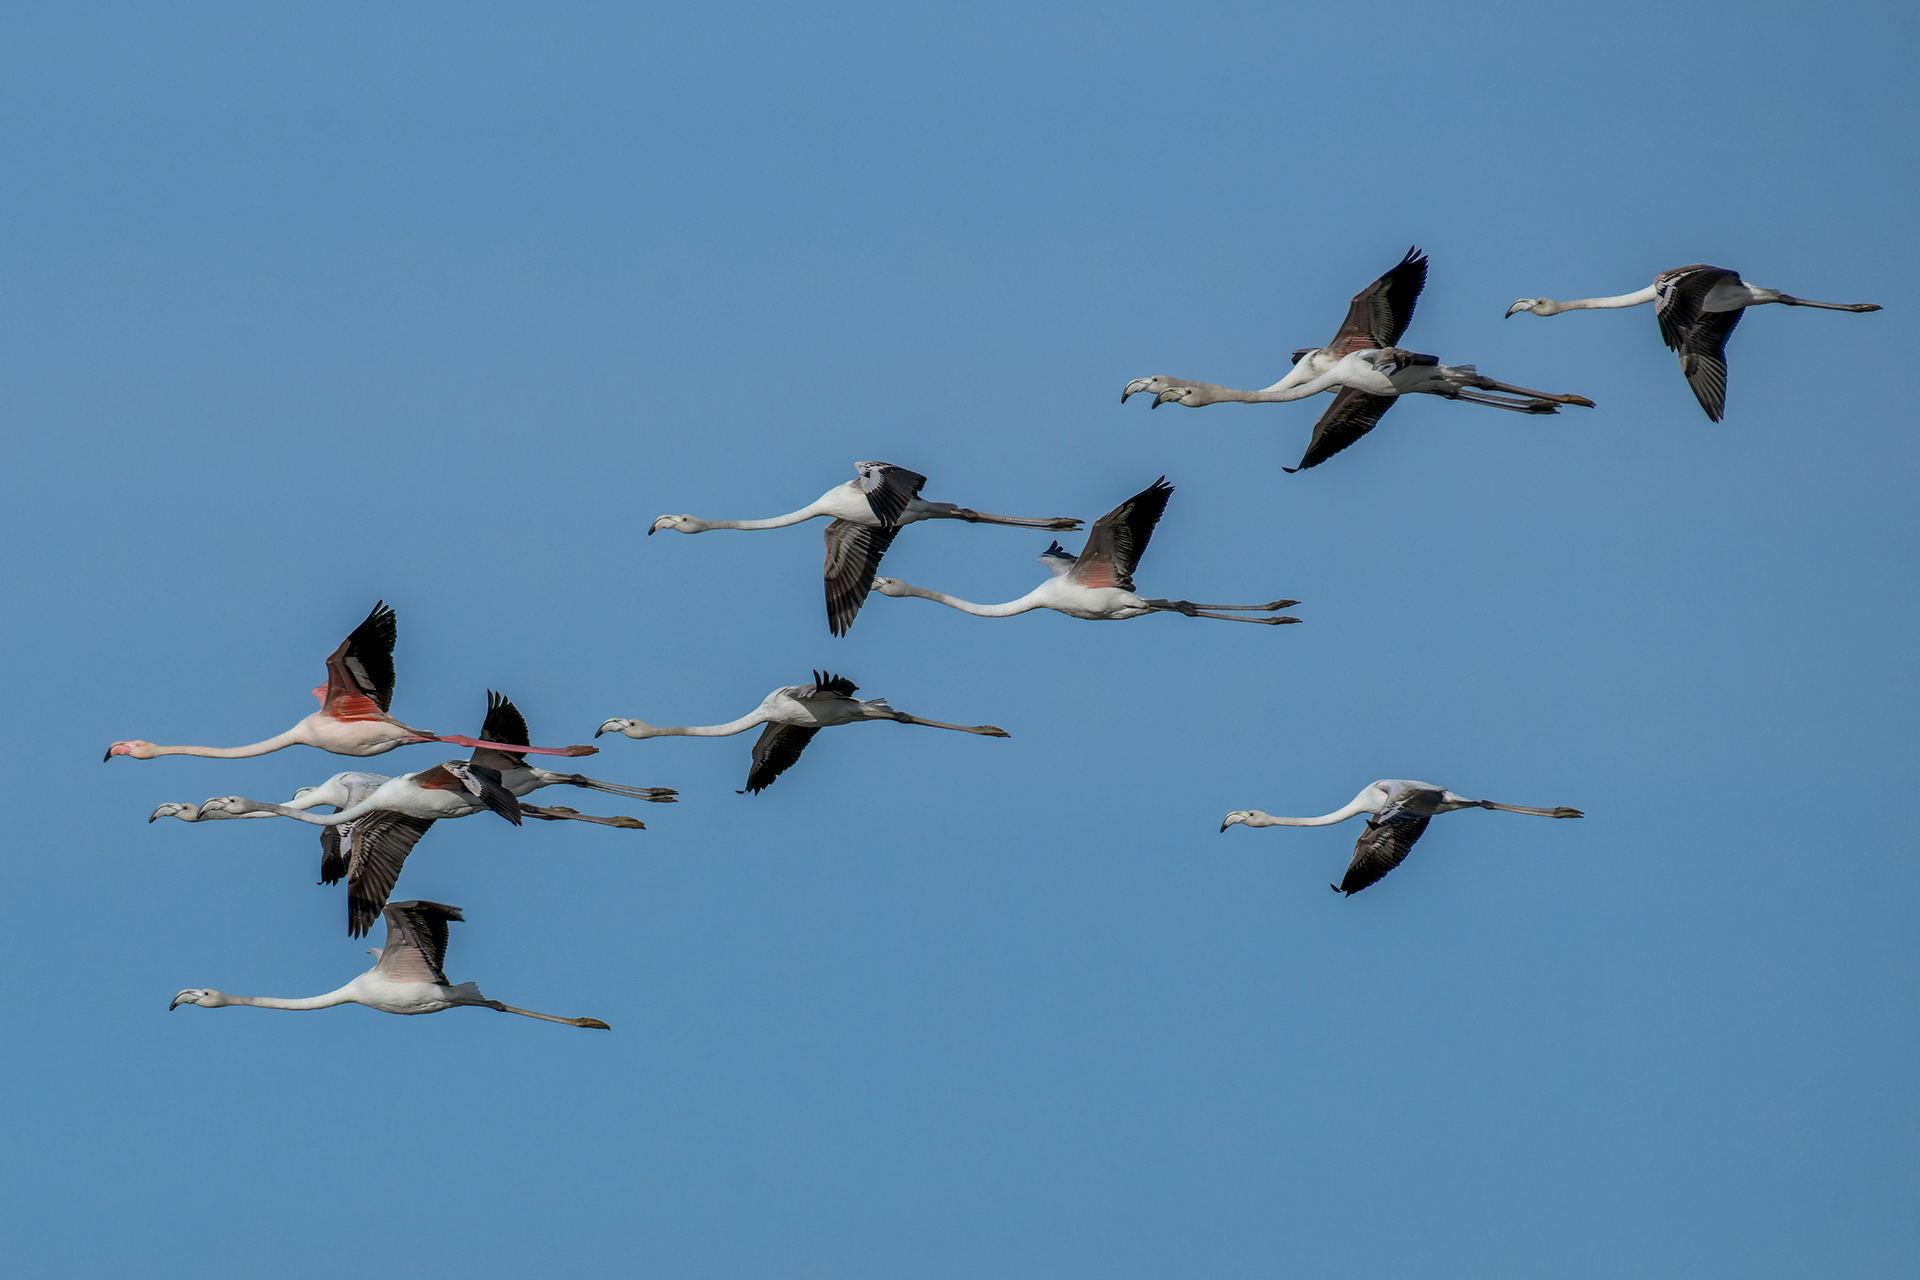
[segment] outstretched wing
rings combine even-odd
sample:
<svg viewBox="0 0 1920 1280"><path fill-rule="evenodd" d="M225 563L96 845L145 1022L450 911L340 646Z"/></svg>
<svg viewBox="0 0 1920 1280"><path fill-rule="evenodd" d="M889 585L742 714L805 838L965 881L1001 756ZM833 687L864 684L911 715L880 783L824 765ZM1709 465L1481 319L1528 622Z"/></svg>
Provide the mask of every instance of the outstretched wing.
<svg viewBox="0 0 1920 1280"><path fill-rule="evenodd" d="M764 730L755 744L750 772L745 791L758 795L798 759L813 736L821 730L817 728L770 723Z"/></svg>
<svg viewBox="0 0 1920 1280"><path fill-rule="evenodd" d="M875 461L862 461L855 464L861 488L875 517L883 526L894 527L911 501L918 496L926 482L927 477L890 463Z"/></svg>
<svg viewBox="0 0 1920 1280"><path fill-rule="evenodd" d="M1681 339L1677 350L1680 367L1701 406L1711 420L1717 422L1723 419L1727 379L1724 349L1727 340L1744 313L1744 308L1731 311L1702 313Z"/></svg>
<svg viewBox="0 0 1920 1280"><path fill-rule="evenodd" d="M381 912L410 852L435 821L417 818L387 810L377 810L354 822L349 840L351 851L347 871L350 936L364 936Z"/></svg>
<svg viewBox="0 0 1920 1280"><path fill-rule="evenodd" d="M848 632L871 589L881 560L898 532L895 526L873 527L835 519L826 527L824 573L826 601L831 634L842 637Z"/></svg>
<svg viewBox="0 0 1920 1280"><path fill-rule="evenodd" d="M1377 817L1369 820L1367 827L1356 843L1354 854L1342 882L1334 887L1348 897L1375 883L1403 861L1430 821L1430 816L1411 813L1390 807Z"/></svg>
<svg viewBox="0 0 1920 1280"><path fill-rule="evenodd" d="M1113 587L1133 591L1132 574L1173 491L1164 476L1094 522L1081 552L1065 576L1078 585L1092 588Z"/></svg>
<svg viewBox="0 0 1920 1280"><path fill-rule="evenodd" d="M1335 396L1332 403L1316 423L1308 446L1297 467L1283 469L1291 473L1315 466L1348 447L1372 429L1384 413L1394 405L1399 397L1380 396L1351 387L1344 387Z"/></svg>
<svg viewBox="0 0 1920 1280"><path fill-rule="evenodd" d="M517 745L530 743L529 730L523 716L509 698L489 689L487 712L478 736L481 741ZM504 752L482 747L476 748L470 759L470 763L502 773L525 764L525 753Z"/></svg>
<svg viewBox="0 0 1920 1280"><path fill-rule="evenodd" d="M1411 247L1400 262L1353 297L1347 317L1327 349L1330 353L1340 356L1371 348L1395 346L1407 327L1426 279L1428 258Z"/></svg>
<svg viewBox="0 0 1920 1280"><path fill-rule="evenodd" d="M369 615L327 659L328 681L324 703L325 713L340 720L382 718L391 704L395 674L392 654L397 638L396 613L379 601Z"/></svg>
<svg viewBox="0 0 1920 1280"><path fill-rule="evenodd" d="M448 922L464 920L461 908L420 900L413 900L388 905L384 911L387 927L387 937L374 970L392 981L449 985L444 972L444 962L448 941Z"/></svg>
<svg viewBox="0 0 1920 1280"><path fill-rule="evenodd" d="M799 699L851 697L860 688L848 678L828 672L813 671L814 681L811 686L806 686L807 691L799 695Z"/></svg>

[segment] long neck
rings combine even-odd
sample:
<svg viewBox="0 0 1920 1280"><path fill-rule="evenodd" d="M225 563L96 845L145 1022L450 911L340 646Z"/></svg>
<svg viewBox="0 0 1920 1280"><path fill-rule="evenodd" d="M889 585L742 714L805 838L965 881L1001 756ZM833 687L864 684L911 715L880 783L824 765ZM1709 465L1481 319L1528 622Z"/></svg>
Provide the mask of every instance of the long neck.
<svg viewBox="0 0 1920 1280"><path fill-rule="evenodd" d="M300 1011L325 1008L353 1002L352 997L346 993L348 989L344 987L326 994L312 997L291 999L226 995L224 999L229 1004L274 1009Z"/></svg>
<svg viewBox="0 0 1920 1280"><path fill-rule="evenodd" d="M724 724L709 726L653 727L643 736L732 736L764 723L766 719L763 710L757 709L753 713Z"/></svg>
<svg viewBox="0 0 1920 1280"><path fill-rule="evenodd" d="M806 521L822 513L818 509L819 504L815 503L796 512L760 520L732 521L725 520L717 521L697 520L700 531L730 529L735 530L758 530L785 527Z"/></svg>
<svg viewBox="0 0 1920 1280"><path fill-rule="evenodd" d="M1337 367L1323 374L1288 385L1288 380L1284 379L1273 387L1258 392L1236 393L1236 398L1245 403L1282 403L1310 397L1335 386L1340 378Z"/></svg>
<svg viewBox="0 0 1920 1280"><path fill-rule="evenodd" d="M931 600L976 616L987 617L1003 617L1012 616L1043 607L1031 595L998 605L981 605L939 592L917 587L904 582L899 582L900 593Z"/></svg>
<svg viewBox="0 0 1920 1280"><path fill-rule="evenodd" d="M272 804L261 804L240 816L277 815L291 818L314 825L331 826L343 825L364 815L367 811L364 805L356 805L329 815L317 815L307 811L284 805Z"/></svg>
<svg viewBox="0 0 1920 1280"><path fill-rule="evenodd" d="M267 740L246 746L230 748L220 748L196 746L155 746L150 749L150 756L181 755L214 758L245 758L267 754L292 745L305 745L308 741L301 725Z"/></svg>
<svg viewBox="0 0 1920 1280"><path fill-rule="evenodd" d="M1347 806L1335 812L1318 817L1305 818L1266 816L1263 820L1248 824L1262 826L1283 825L1309 827L1336 824L1362 813L1371 812L1371 806L1367 804L1364 795Z"/></svg>
<svg viewBox="0 0 1920 1280"><path fill-rule="evenodd" d="M1579 309L1610 309L1637 306L1653 301L1655 297L1655 287L1651 285L1641 290L1625 295L1575 300L1562 302L1544 299L1542 303L1552 308L1545 314L1552 314Z"/></svg>

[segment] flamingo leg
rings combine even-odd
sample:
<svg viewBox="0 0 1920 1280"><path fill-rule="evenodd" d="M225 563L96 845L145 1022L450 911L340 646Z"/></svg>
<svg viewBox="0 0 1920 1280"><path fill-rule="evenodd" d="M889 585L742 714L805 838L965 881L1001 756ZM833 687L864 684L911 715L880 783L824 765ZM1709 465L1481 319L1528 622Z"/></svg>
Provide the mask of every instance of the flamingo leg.
<svg viewBox="0 0 1920 1280"><path fill-rule="evenodd" d="M577 745L561 748L543 748L487 742L460 735L424 737L420 740L460 745L476 749L483 748L514 754L537 754L573 757L597 754L600 749L591 746Z"/></svg>
<svg viewBox="0 0 1920 1280"><path fill-rule="evenodd" d="M1813 301L1782 294L1776 301L1786 305L1800 306L1856 312L1868 312L1884 309L1878 304L1839 304Z"/></svg>
<svg viewBox="0 0 1920 1280"><path fill-rule="evenodd" d="M645 829L643 823L636 819L624 816L608 817L599 817L581 814L570 808L560 806L550 807L529 806L523 803L520 808L523 815L544 820L575 820L627 829Z"/></svg>
<svg viewBox="0 0 1920 1280"><path fill-rule="evenodd" d="M976 726L963 726L919 718L906 713L896 711L888 718L900 723L912 724L996 737L1011 737L1006 731L990 725Z"/></svg>
<svg viewBox="0 0 1920 1280"><path fill-rule="evenodd" d="M1450 398L1458 401L1479 404L1532 414L1553 414L1558 412L1556 404L1543 400L1535 400L1527 402L1515 402L1489 395L1483 395L1468 391L1456 391Z"/></svg>
<svg viewBox="0 0 1920 1280"><path fill-rule="evenodd" d="M1584 407L1595 407L1594 402L1587 398L1576 395L1554 395L1499 382L1483 376L1473 382L1473 386L1486 390L1499 391L1522 396L1526 396L1559 404L1578 405Z"/></svg>

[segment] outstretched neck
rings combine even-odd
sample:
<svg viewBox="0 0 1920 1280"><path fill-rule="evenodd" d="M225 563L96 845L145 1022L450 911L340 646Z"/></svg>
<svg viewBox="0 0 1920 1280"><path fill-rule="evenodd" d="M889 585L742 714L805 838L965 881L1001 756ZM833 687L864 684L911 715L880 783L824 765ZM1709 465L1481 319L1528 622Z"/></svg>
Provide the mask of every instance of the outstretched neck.
<svg viewBox="0 0 1920 1280"><path fill-rule="evenodd" d="M931 600L976 616L987 617L1001 617L1014 616L1042 606L1030 595L1017 600L995 605L982 605L944 593L918 587L911 584L896 580L896 589L885 593L915 596Z"/></svg>
<svg viewBox="0 0 1920 1280"><path fill-rule="evenodd" d="M1543 298L1536 310L1538 314L1551 315L1567 311L1583 309L1611 309L1637 306L1653 301L1656 295L1655 286L1649 285L1644 289L1624 295L1573 300L1563 302Z"/></svg>
<svg viewBox="0 0 1920 1280"><path fill-rule="evenodd" d="M748 715L724 724L708 726L689 726L653 727L646 736L730 736L740 733L764 723L766 718L762 711L757 710Z"/></svg>
<svg viewBox="0 0 1920 1280"><path fill-rule="evenodd" d="M1306 818L1260 815L1260 820L1251 822L1247 825L1269 826L1278 825L1309 827L1337 824L1359 814L1371 811L1370 807L1359 799L1342 809L1326 815Z"/></svg>
<svg viewBox="0 0 1920 1280"><path fill-rule="evenodd" d="M344 987L335 991L314 997L287 999L270 997L224 996L225 1002L229 1004L274 1009L299 1011L319 1009L354 1002Z"/></svg>
<svg viewBox="0 0 1920 1280"><path fill-rule="evenodd" d="M241 747L225 748L194 746L155 746L142 754L153 756L180 755L214 758L245 758L267 754L294 745L304 745L309 743L301 725L265 741Z"/></svg>
<svg viewBox="0 0 1920 1280"><path fill-rule="evenodd" d="M798 511L770 518L758 520L724 520L714 521L698 520L699 531L716 530L762 530L789 526L803 522L823 513L817 509L818 504L813 504Z"/></svg>

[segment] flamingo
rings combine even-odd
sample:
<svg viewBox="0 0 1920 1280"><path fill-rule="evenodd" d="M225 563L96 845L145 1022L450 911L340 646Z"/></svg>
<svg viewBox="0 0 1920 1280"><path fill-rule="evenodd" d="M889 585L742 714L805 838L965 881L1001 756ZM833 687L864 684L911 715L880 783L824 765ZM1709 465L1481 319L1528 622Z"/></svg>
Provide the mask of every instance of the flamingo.
<svg viewBox="0 0 1920 1280"><path fill-rule="evenodd" d="M263 812L329 828L351 828L351 849L347 857L349 935L364 936L386 899L409 853L436 820L492 811L518 827L524 814L517 798L502 786L499 773L464 760L443 761L429 769L392 778L350 796L351 803L330 815L315 815L296 805L270 804L238 796L213 797L201 804L197 820L204 821L222 814L243 816ZM323 858L323 874L339 875L339 853Z"/></svg>
<svg viewBox="0 0 1920 1280"><path fill-rule="evenodd" d="M1807 300L1745 283L1735 270L1698 263L1660 272L1652 285L1630 294L1565 301L1542 298L1521 298L1508 307L1506 318L1524 312L1548 317L1572 310L1626 308L1653 302L1663 342L1677 354L1682 371L1702 408L1713 422L1723 420L1726 387L1725 343L1747 307L1771 303L1854 312L1871 312L1883 309L1878 303L1840 304Z"/></svg>
<svg viewBox="0 0 1920 1280"><path fill-rule="evenodd" d="M1163 375L1132 380L1123 390L1122 403L1135 394L1152 393L1154 409L1167 402L1197 408L1219 403L1276 403L1301 399L1338 386L1342 389L1317 422L1301 462L1290 473L1315 466L1351 445L1374 427L1400 394L1420 393L1532 414L1555 414L1560 403L1593 407L1593 402L1580 396L1545 393L1499 382L1478 373L1475 365L1445 366L1436 357L1399 350L1397 344L1409 323L1426 278L1428 258L1411 247L1399 263L1354 296L1340 330L1325 348L1302 348L1293 353L1293 369L1277 383L1258 391L1246 391ZM1486 392L1502 392L1529 398L1515 401Z"/></svg>
<svg viewBox="0 0 1920 1280"><path fill-rule="evenodd" d="M1177 612L1187 616L1274 625L1299 622L1293 617L1246 618L1229 616L1231 612L1268 612L1299 604L1294 600L1281 600L1262 605L1218 605L1144 598L1134 593L1132 575L1174 488L1162 477L1094 522L1082 552L1077 557L1054 542L1038 560L1052 575L1049 580L1019 599L996 605L980 605L888 577L875 578L871 588L891 597L918 596L982 617L1008 617L1043 608L1088 620L1122 620L1159 612Z"/></svg>
<svg viewBox="0 0 1920 1280"><path fill-rule="evenodd" d="M242 747L159 746L142 740L112 742L103 759L124 755L139 760L174 754L218 758L242 758L262 755L295 745L308 745L339 755L370 757L413 743L439 742L473 747L506 746L509 751L574 757L595 754L597 747L542 748L486 742L459 736L445 736L410 728L388 714L395 677L393 653L397 632L396 614L381 601L327 660L328 683L312 690L322 708L276 737Z"/></svg>
<svg viewBox="0 0 1920 1280"><path fill-rule="evenodd" d="M486 998L475 983L450 984L443 971L450 921L464 921L461 908L420 900L389 904L383 911L387 927L386 945L368 951L377 958L374 966L339 989L319 996L293 999L237 996L207 988L183 989L172 1000L170 1011L184 1004L213 1008L241 1005L273 1009L305 1011L355 1003L387 1013L406 1015L430 1014L454 1007L475 1006L583 1028L610 1029L607 1023L594 1018L567 1018L519 1008Z"/></svg>
<svg viewBox="0 0 1920 1280"><path fill-rule="evenodd" d="M366 772L338 773L317 787L300 789L287 805L265 805L239 797L218 797L198 806L172 802L158 806L147 821L171 816L186 822L284 816L321 825L321 881L326 886L348 879L349 935L363 935L388 896L410 852L437 819L468 816L488 807L518 825L524 816L550 821L570 820L626 829L644 829L644 823L627 816L597 817L566 807L540 807L516 803L518 798L545 786L567 784L658 803L673 803L678 793L667 788L637 788L528 767L522 757L482 745L468 761L452 761L422 773L393 778ZM490 690L482 738L527 736L524 718L510 700ZM331 817L308 816L306 811L322 804L335 806Z"/></svg>
<svg viewBox="0 0 1920 1280"><path fill-rule="evenodd" d="M729 737L757 726L766 726L755 744L747 785L739 794L760 793L795 762L815 734L823 728L866 721L891 721L1000 738L1011 737L1006 731L990 725L964 726L927 720L894 710L885 699L861 700L852 697L859 687L845 677L815 671L813 683L776 689L754 711L734 721L714 726L662 727L626 717L605 720L595 737L613 731L635 739L669 736Z"/></svg>
<svg viewBox="0 0 1920 1280"><path fill-rule="evenodd" d="M916 521L940 519L1060 531L1078 530L1082 522L1073 518L1016 518L983 513L951 504L924 501L918 496L927 477L881 460L855 462L856 478L832 489L808 506L783 516L750 521L708 521L684 514L660 516L648 530L649 536L665 528L689 534L716 529L758 530L790 526L823 515L833 517L825 531L824 575L830 631L836 636L845 636L863 604L882 557L901 528Z"/></svg>
<svg viewBox="0 0 1920 1280"><path fill-rule="evenodd" d="M1335 812L1316 818L1276 817L1257 810L1230 812L1221 824L1221 833L1234 824L1253 827L1333 825L1360 814L1370 815L1342 882L1331 887L1349 897L1379 880L1403 861L1434 815L1464 808L1479 808L1562 819L1584 817L1580 810L1563 807L1549 809L1524 807L1462 797L1430 783L1408 780L1382 779L1369 784L1349 805Z"/></svg>

